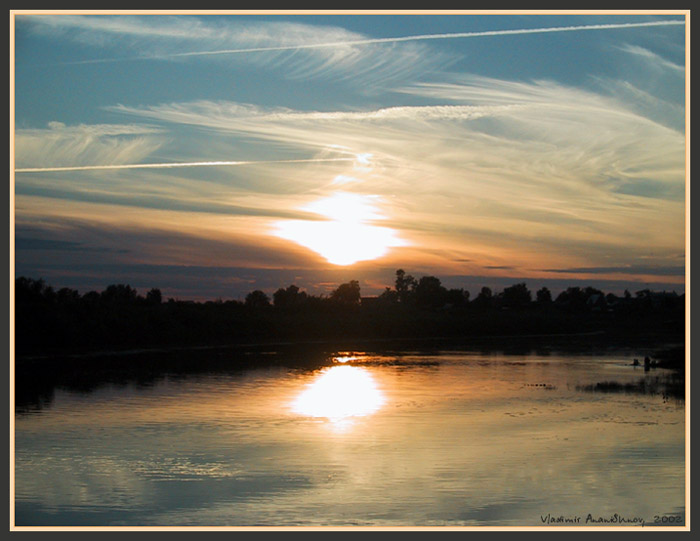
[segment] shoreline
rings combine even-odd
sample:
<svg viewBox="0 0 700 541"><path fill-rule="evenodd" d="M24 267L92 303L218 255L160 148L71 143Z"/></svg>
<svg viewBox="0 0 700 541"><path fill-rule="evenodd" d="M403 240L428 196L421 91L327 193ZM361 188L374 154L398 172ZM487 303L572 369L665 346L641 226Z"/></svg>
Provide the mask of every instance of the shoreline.
<svg viewBox="0 0 700 541"><path fill-rule="evenodd" d="M52 402L55 391L60 388L87 393L106 384L148 384L168 375L177 377L209 373L233 373L260 368L284 368L314 370L333 365L333 355L399 356L410 355L435 355L468 352L487 354L494 353L505 356L548 355L602 356L615 354L628 359L631 367L633 358L651 356L654 360L651 370L661 369L656 376L685 381L687 361L684 348L678 336L662 335L652 337L648 335L622 336L597 331L565 334L498 335L474 337L453 337L405 338L287 341L139 348L45 354L16 359L11 369L14 386L15 411L19 413L35 411ZM609 385L602 390L622 392L637 389L618 388Z"/></svg>
<svg viewBox="0 0 700 541"><path fill-rule="evenodd" d="M501 349L509 345L522 345L525 341L534 347L576 345L577 341L588 338L593 340L585 344L586 348L596 346L605 348L618 347L632 347L642 349L640 342L652 342L648 349L671 349L680 347L684 342L684 338L663 333L656 336L645 335L611 334L607 330L573 333L500 334L477 336L456 336L364 338L358 338L281 341L277 340L233 343L178 345L156 345L140 347L80 350L64 350L48 351L15 355L13 359L16 364L36 361L126 357L140 355L213 351L236 351L244 353L254 353L269 350L299 349L324 347L329 351L352 349L369 349L373 346L394 345L400 350L402 345L411 345L413 349L422 347L429 349L440 344L467 350L473 347L478 348ZM561 343L568 339L574 343Z"/></svg>
<svg viewBox="0 0 700 541"><path fill-rule="evenodd" d="M519 339L526 340L547 338L545 339L572 338L606 335L606 331L594 331L581 333L562 333L519 335L493 335L478 337L457 337L451 336L419 337L365 338L283 341L236 343L212 345L196 345L148 346L136 348L123 349L92 350L79 352L60 351L21 355L15 357L16 361L33 360L39 360L51 358L80 358L110 356L129 355L144 353L152 353L182 351L198 351L224 349L280 348L294 346L304 346L331 345L343 342L351 342L365 344L401 342L419 342L460 341L508 340Z"/></svg>
<svg viewBox="0 0 700 541"><path fill-rule="evenodd" d="M218 350L251 350L271 348L289 348L311 346L336 346L329 349L341 349L347 344L367 345L380 344L403 344L407 343L420 344L448 343L481 346L485 343L492 345L493 341L501 340L506 342L541 341L546 344L548 340L556 341L570 339L592 338L597 339L603 338L605 342L613 346L622 342L626 343L652 340L656 342L682 343L682 337L662 334L652 338L647 334L641 336L621 335L612 336L608 331L588 331L576 333L497 334L477 336L452 336L448 335L440 336L396 337L378 338L374 337L362 338L340 338L287 340L283 341L278 340L247 342L236 342L212 344L155 345L138 347L79 350L61 350L19 354L14 354L14 361L19 362L62 358L69 359L109 357L158 353Z"/></svg>

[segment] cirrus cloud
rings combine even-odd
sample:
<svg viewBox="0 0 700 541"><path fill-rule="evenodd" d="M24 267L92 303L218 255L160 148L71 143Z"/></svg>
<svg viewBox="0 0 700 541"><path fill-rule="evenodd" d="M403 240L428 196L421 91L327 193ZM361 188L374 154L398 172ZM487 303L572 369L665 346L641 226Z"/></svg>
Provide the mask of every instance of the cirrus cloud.
<svg viewBox="0 0 700 541"><path fill-rule="evenodd" d="M111 164L125 164L138 162L155 152L166 143L167 137L161 129L152 126L131 124L121 125L109 124L68 126L59 122L52 122L44 129L18 129L15 133L15 159L17 168L30 167L85 166Z"/></svg>

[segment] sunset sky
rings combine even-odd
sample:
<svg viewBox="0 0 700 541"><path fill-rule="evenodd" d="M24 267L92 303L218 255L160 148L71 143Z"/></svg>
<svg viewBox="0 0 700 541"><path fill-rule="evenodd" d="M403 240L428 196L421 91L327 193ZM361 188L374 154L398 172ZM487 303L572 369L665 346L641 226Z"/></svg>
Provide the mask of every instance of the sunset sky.
<svg viewBox="0 0 700 541"><path fill-rule="evenodd" d="M498 290L523 280L532 289L593 285L611 293L644 289L685 291L686 248L686 12L638 14L284 14L50 14L14 12L14 169L15 275L42 278L55 287L102 291L109 284L129 284L143 294L152 286L177 299L240 299L256 288L270 293L293 283L313 294L327 294L340 283L358 279L364 295L373 295L392 285L397 267L414 276L435 275L448 287L464 287L475 297L482 285Z"/></svg>

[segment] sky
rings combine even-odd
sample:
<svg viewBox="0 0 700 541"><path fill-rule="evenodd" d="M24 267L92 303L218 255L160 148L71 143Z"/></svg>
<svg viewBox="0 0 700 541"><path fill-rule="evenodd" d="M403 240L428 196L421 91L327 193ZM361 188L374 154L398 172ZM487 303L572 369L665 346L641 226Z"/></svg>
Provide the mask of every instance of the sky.
<svg viewBox="0 0 700 541"><path fill-rule="evenodd" d="M253 289L271 293L292 283L314 295L327 295L341 283L358 279L363 295L376 295L393 284L397 268L415 276L436 275L446 287L465 288L474 298L483 286L497 290L524 281L532 291L545 286L554 292L588 284L614 294L645 289L685 292L686 265L686 12L517 13L424 12L420 13L130 12L13 12L13 170L14 274L85 292L128 283L142 294L159 287L165 297L187 300L242 299Z"/></svg>

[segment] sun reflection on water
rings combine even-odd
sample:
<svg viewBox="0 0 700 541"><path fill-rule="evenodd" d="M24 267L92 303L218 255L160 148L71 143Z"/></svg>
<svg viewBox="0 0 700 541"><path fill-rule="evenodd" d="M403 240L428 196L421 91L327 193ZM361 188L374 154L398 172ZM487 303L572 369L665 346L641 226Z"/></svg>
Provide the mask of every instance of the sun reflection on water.
<svg viewBox="0 0 700 541"><path fill-rule="evenodd" d="M348 365L339 365L322 370L292 404L292 409L296 414L317 418L324 418L328 420L337 428L347 428L355 418L367 416L376 412L384 404L384 397L371 374L367 369Z"/></svg>

